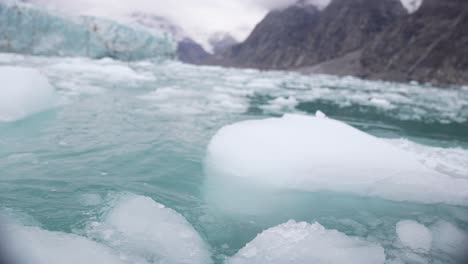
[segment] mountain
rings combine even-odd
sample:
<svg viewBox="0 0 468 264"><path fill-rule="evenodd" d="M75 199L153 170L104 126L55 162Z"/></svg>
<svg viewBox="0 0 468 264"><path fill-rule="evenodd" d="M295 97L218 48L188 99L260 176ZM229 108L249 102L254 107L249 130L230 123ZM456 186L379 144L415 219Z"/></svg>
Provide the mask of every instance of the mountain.
<svg viewBox="0 0 468 264"><path fill-rule="evenodd" d="M282 10L276 10L269 12L266 16L255 28L248 38L242 43L234 46L223 54L222 58L218 63L225 65L231 66L252 67L264 69L279 69L297 66L301 64L306 54L307 39L318 21L319 15L319 11L315 6L299 3Z"/></svg>
<svg viewBox="0 0 468 264"><path fill-rule="evenodd" d="M161 16L139 12L134 12L127 16L128 23L132 23L137 24L146 28L147 29L156 33L167 33L177 42L187 38L187 35L182 28L166 18Z"/></svg>
<svg viewBox="0 0 468 264"><path fill-rule="evenodd" d="M361 61L365 70L362 76L387 80L404 81L415 80L421 82L430 82L436 84L468 84L468 2L464 0L425 0L420 8L413 14L402 19L382 32L363 52Z"/></svg>
<svg viewBox="0 0 468 264"><path fill-rule="evenodd" d="M199 44L189 38L186 38L178 42L177 51L177 55L179 60L186 63L198 65L207 63L205 62L210 59L212 55L210 53L206 52L204 48Z"/></svg>
<svg viewBox="0 0 468 264"><path fill-rule="evenodd" d="M388 26L392 24L401 17L407 15L407 12L399 0L333 0L324 10L320 15L320 22L308 39L307 53L310 54L304 64L310 65L326 61L340 57L363 48L368 43L373 39Z"/></svg>
<svg viewBox="0 0 468 264"><path fill-rule="evenodd" d="M215 54L220 54L226 51L230 48L237 44L238 44L238 42L233 36L228 33L222 32L218 32L214 34L208 39L209 44L212 46L214 55Z"/></svg>
<svg viewBox="0 0 468 264"><path fill-rule="evenodd" d="M441 85L454 84L468 84L468 0L406 0L402 2L398 0L334 0L322 11L304 1L300 1L284 9L271 11L256 27L246 41L236 45L216 57L213 63L226 66L292 70L300 71L308 74L315 73L342 75L352 75L365 78L404 82L413 80Z"/></svg>
<svg viewBox="0 0 468 264"><path fill-rule="evenodd" d="M304 1L300 1L293 5L281 10L273 10L259 23L245 42L235 46L225 53L220 63L224 65L244 67L253 67L263 69L290 69L313 65L336 58L361 49L385 28L396 21L400 17L408 14L399 0L334 0L322 11Z"/></svg>

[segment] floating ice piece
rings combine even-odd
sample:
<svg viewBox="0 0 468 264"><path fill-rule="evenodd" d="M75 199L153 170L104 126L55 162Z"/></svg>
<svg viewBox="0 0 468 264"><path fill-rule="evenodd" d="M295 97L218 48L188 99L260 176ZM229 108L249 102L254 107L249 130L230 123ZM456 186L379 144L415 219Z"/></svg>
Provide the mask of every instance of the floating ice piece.
<svg viewBox="0 0 468 264"><path fill-rule="evenodd" d="M11 240L8 249L8 253L10 253L12 258L20 263L31 264L81 264L85 263L90 264L121 264L125 263L120 259L118 254L111 249L103 245L83 237L71 234L47 231L36 227L27 227L16 225L11 225L6 227L9 232Z"/></svg>
<svg viewBox="0 0 468 264"><path fill-rule="evenodd" d="M89 232L91 236L96 236L111 247L114 248L130 259L140 259L138 263L153 263L156 259L158 263L204 264L211 263L210 254L208 247L204 241L186 219L175 211L155 202L151 198L142 196L125 196L120 198L113 208L108 213L102 223L93 223Z"/></svg>
<svg viewBox="0 0 468 264"><path fill-rule="evenodd" d="M316 111L315 116L317 118L326 118L327 117L324 113L320 111Z"/></svg>
<svg viewBox="0 0 468 264"><path fill-rule="evenodd" d="M295 97L291 96L287 97L279 97L275 99L270 101L267 105L260 107L264 110L269 111L275 113L275 112L279 112L287 110L293 110L299 103Z"/></svg>
<svg viewBox="0 0 468 264"><path fill-rule="evenodd" d="M5 52L10 52L26 54L52 56L81 56L95 58L110 57L125 60L138 60L151 58L158 59L165 59L174 57L175 47L173 42L165 36L155 34L139 28L124 25L111 21L87 16L75 18L67 18L23 4L17 3L0 2L0 31L2 35L0 42L0 51Z"/></svg>
<svg viewBox="0 0 468 264"><path fill-rule="evenodd" d="M344 263L353 264L380 264L384 263L385 259L384 249L379 245L368 242L358 238L348 236L335 230L327 230L318 223L310 224L304 222L298 223L294 221L290 221L286 223L269 229L260 234L226 262L229 264L261 264L265 263L274 264L284 264L282 263L295 264L311 263L318 264L340 264Z"/></svg>
<svg viewBox="0 0 468 264"><path fill-rule="evenodd" d="M377 106L384 107L382 108L391 109L396 107L393 105L388 101L384 99L374 98L372 98L368 101L373 104Z"/></svg>
<svg viewBox="0 0 468 264"><path fill-rule="evenodd" d="M400 242L405 246L413 250L418 251L422 251L426 252L430 251L432 244L432 235L429 229L423 225L415 221L411 220L402 220L397 223L396 228L396 232L398 236Z"/></svg>
<svg viewBox="0 0 468 264"><path fill-rule="evenodd" d="M34 69L18 67L0 66L0 81L1 85L0 90L0 121L12 121L24 118L32 114L43 111L54 106L55 102L55 93L54 89L49 83L46 77L44 76L38 71Z"/></svg>
<svg viewBox="0 0 468 264"><path fill-rule="evenodd" d="M460 205L468 205L468 179L456 178L434 171L422 165L414 155L391 145L385 141L369 135L342 122L328 118L313 117L301 115L285 115L284 117L261 120L246 121L227 126L219 130L209 143L205 165L207 190L214 192L207 195L208 199L220 201L234 199L226 196L236 192L232 190L237 183L274 190L294 190L314 192L321 191L328 191L376 197L397 201L409 201L423 203L444 203Z"/></svg>
<svg viewBox="0 0 468 264"><path fill-rule="evenodd" d="M437 250L439 250L448 254L460 257L468 257L467 253L468 251L468 233L467 233L456 226L446 221L439 221L431 227L433 239L433 247ZM465 254L465 256L461 255Z"/></svg>

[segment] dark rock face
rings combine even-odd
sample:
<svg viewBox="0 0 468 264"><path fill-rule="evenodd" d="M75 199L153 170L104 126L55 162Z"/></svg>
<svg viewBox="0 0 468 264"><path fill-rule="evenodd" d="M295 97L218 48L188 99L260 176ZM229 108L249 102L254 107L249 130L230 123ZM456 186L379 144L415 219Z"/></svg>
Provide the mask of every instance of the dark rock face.
<svg viewBox="0 0 468 264"><path fill-rule="evenodd" d="M335 0L321 13L320 22L314 33L309 36L308 43L311 43L308 47L308 60L305 62L310 65L326 61L340 57L346 54L360 49L372 40L388 26L394 23L398 18L407 14L407 12L399 0Z"/></svg>
<svg viewBox="0 0 468 264"><path fill-rule="evenodd" d="M289 7L283 10L276 10L269 13L256 27L246 41L233 47L222 55L221 64L230 66L253 67L263 69L281 69L295 67L302 65L306 56L305 52L307 49L307 38L317 24L319 13L318 9L313 6L305 6L301 4L297 4Z"/></svg>
<svg viewBox="0 0 468 264"><path fill-rule="evenodd" d="M420 9L413 14L402 19L388 28L366 47L363 53L361 62L365 70L363 76L388 80L403 81L415 80L421 82L431 82L435 84L468 84L468 0L425 0Z"/></svg>
<svg viewBox="0 0 468 264"><path fill-rule="evenodd" d="M177 55L179 60L183 62L191 64L195 64L197 65L206 63L206 61L210 59L212 55L205 51L202 46L190 39L185 39L183 40L178 42L177 51Z"/></svg>
<svg viewBox="0 0 468 264"><path fill-rule="evenodd" d="M264 69L289 69L312 65L343 56L348 53L361 49L365 44L369 42L386 27L396 21L398 17L406 15L406 11L399 0L334 0L330 5L320 12L315 6L304 4L304 0L283 10L276 10L269 13L258 25L244 43L233 47L230 51L224 54L221 64L232 66L249 67Z"/></svg>

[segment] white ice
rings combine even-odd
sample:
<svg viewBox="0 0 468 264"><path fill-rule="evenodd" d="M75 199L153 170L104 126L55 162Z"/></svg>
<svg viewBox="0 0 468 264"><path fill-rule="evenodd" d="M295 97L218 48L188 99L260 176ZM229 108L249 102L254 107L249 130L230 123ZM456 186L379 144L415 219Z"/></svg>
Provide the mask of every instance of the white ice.
<svg viewBox="0 0 468 264"><path fill-rule="evenodd" d="M0 121L12 121L22 119L32 114L43 111L54 106L56 98L54 89L48 81L49 80L37 70L29 68L4 66L0 66Z"/></svg>
<svg viewBox="0 0 468 264"><path fill-rule="evenodd" d="M432 244L432 235L429 229L425 226L415 221L411 220L402 220L397 223L396 227L396 231L399 241L402 245L411 249L417 251L429 252L431 248Z"/></svg>
<svg viewBox="0 0 468 264"><path fill-rule="evenodd" d="M303 222L298 223L294 221L288 221L290 222L265 230L227 261L228 264L261 264L265 263L274 264L301 264L305 263L324 264L383 264L385 260L384 250L380 245L371 243L359 238L348 236L335 230L327 230L318 223L310 224Z"/></svg>
<svg viewBox="0 0 468 264"><path fill-rule="evenodd" d="M84 264L120 264L127 263L120 259L119 254L115 252L111 249L103 245L81 236L44 230L37 227L27 227L15 224L11 224L6 227L9 237L8 252L15 261L24 264Z"/></svg>
<svg viewBox="0 0 468 264"><path fill-rule="evenodd" d="M111 210L106 215L102 222L96 222L91 224L89 231L89 235L103 241L108 245L121 253L125 258L137 260L137 263L169 263L192 264L206 264L211 263L210 252L205 242L190 224L183 216L171 209L167 208L148 197L131 195L125 195L117 199Z"/></svg>
<svg viewBox="0 0 468 264"><path fill-rule="evenodd" d="M163 34L156 34L134 26L120 24L114 21L88 16L72 17L54 13L31 6L18 1L0 1L0 30L2 34L0 41L0 50L4 52L49 56L79 56L97 58L110 57L128 61L147 59L168 59L174 57L175 47L173 41Z"/></svg>
<svg viewBox="0 0 468 264"><path fill-rule="evenodd" d="M419 162L416 156L394 146L383 140L367 134L342 122L321 116L315 117L300 115L285 115L284 117L259 120L245 121L224 127L218 131L209 144L205 163L206 173L206 183L211 193L207 197L212 200L233 202L232 194L237 192L231 190L236 182L273 190L293 190L313 192L320 191L328 191L382 198L397 201L408 201L422 203L444 203L460 205L468 205L468 180L449 176L426 167Z"/></svg>
<svg viewBox="0 0 468 264"><path fill-rule="evenodd" d="M463 253L467 257L466 255L468 251L468 233L451 223L446 221L441 220L434 224L431 228L432 233L433 237L433 246L435 250L441 251L447 254L455 256L463 257Z"/></svg>

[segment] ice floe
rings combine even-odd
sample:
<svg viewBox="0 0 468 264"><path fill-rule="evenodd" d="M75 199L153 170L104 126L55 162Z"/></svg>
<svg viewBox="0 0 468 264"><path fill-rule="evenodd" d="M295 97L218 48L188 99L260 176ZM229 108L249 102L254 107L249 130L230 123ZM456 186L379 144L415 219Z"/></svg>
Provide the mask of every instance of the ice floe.
<svg viewBox="0 0 468 264"><path fill-rule="evenodd" d="M299 115L286 115L281 118L274 118L246 121L226 126L218 131L209 144L205 164L207 177L206 182L216 194L211 194L209 199L230 200L226 195L237 192L231 190L236 183L275 190L290 190L316 192L321 191L339 192L364 196L378 197L396 201L408 201L422 203L444 203L460 205L468 205L468 179L453 177L433 170L423 165L415 155L394 146L383 140L365 133L342 122L328 118Z"/></svg>

